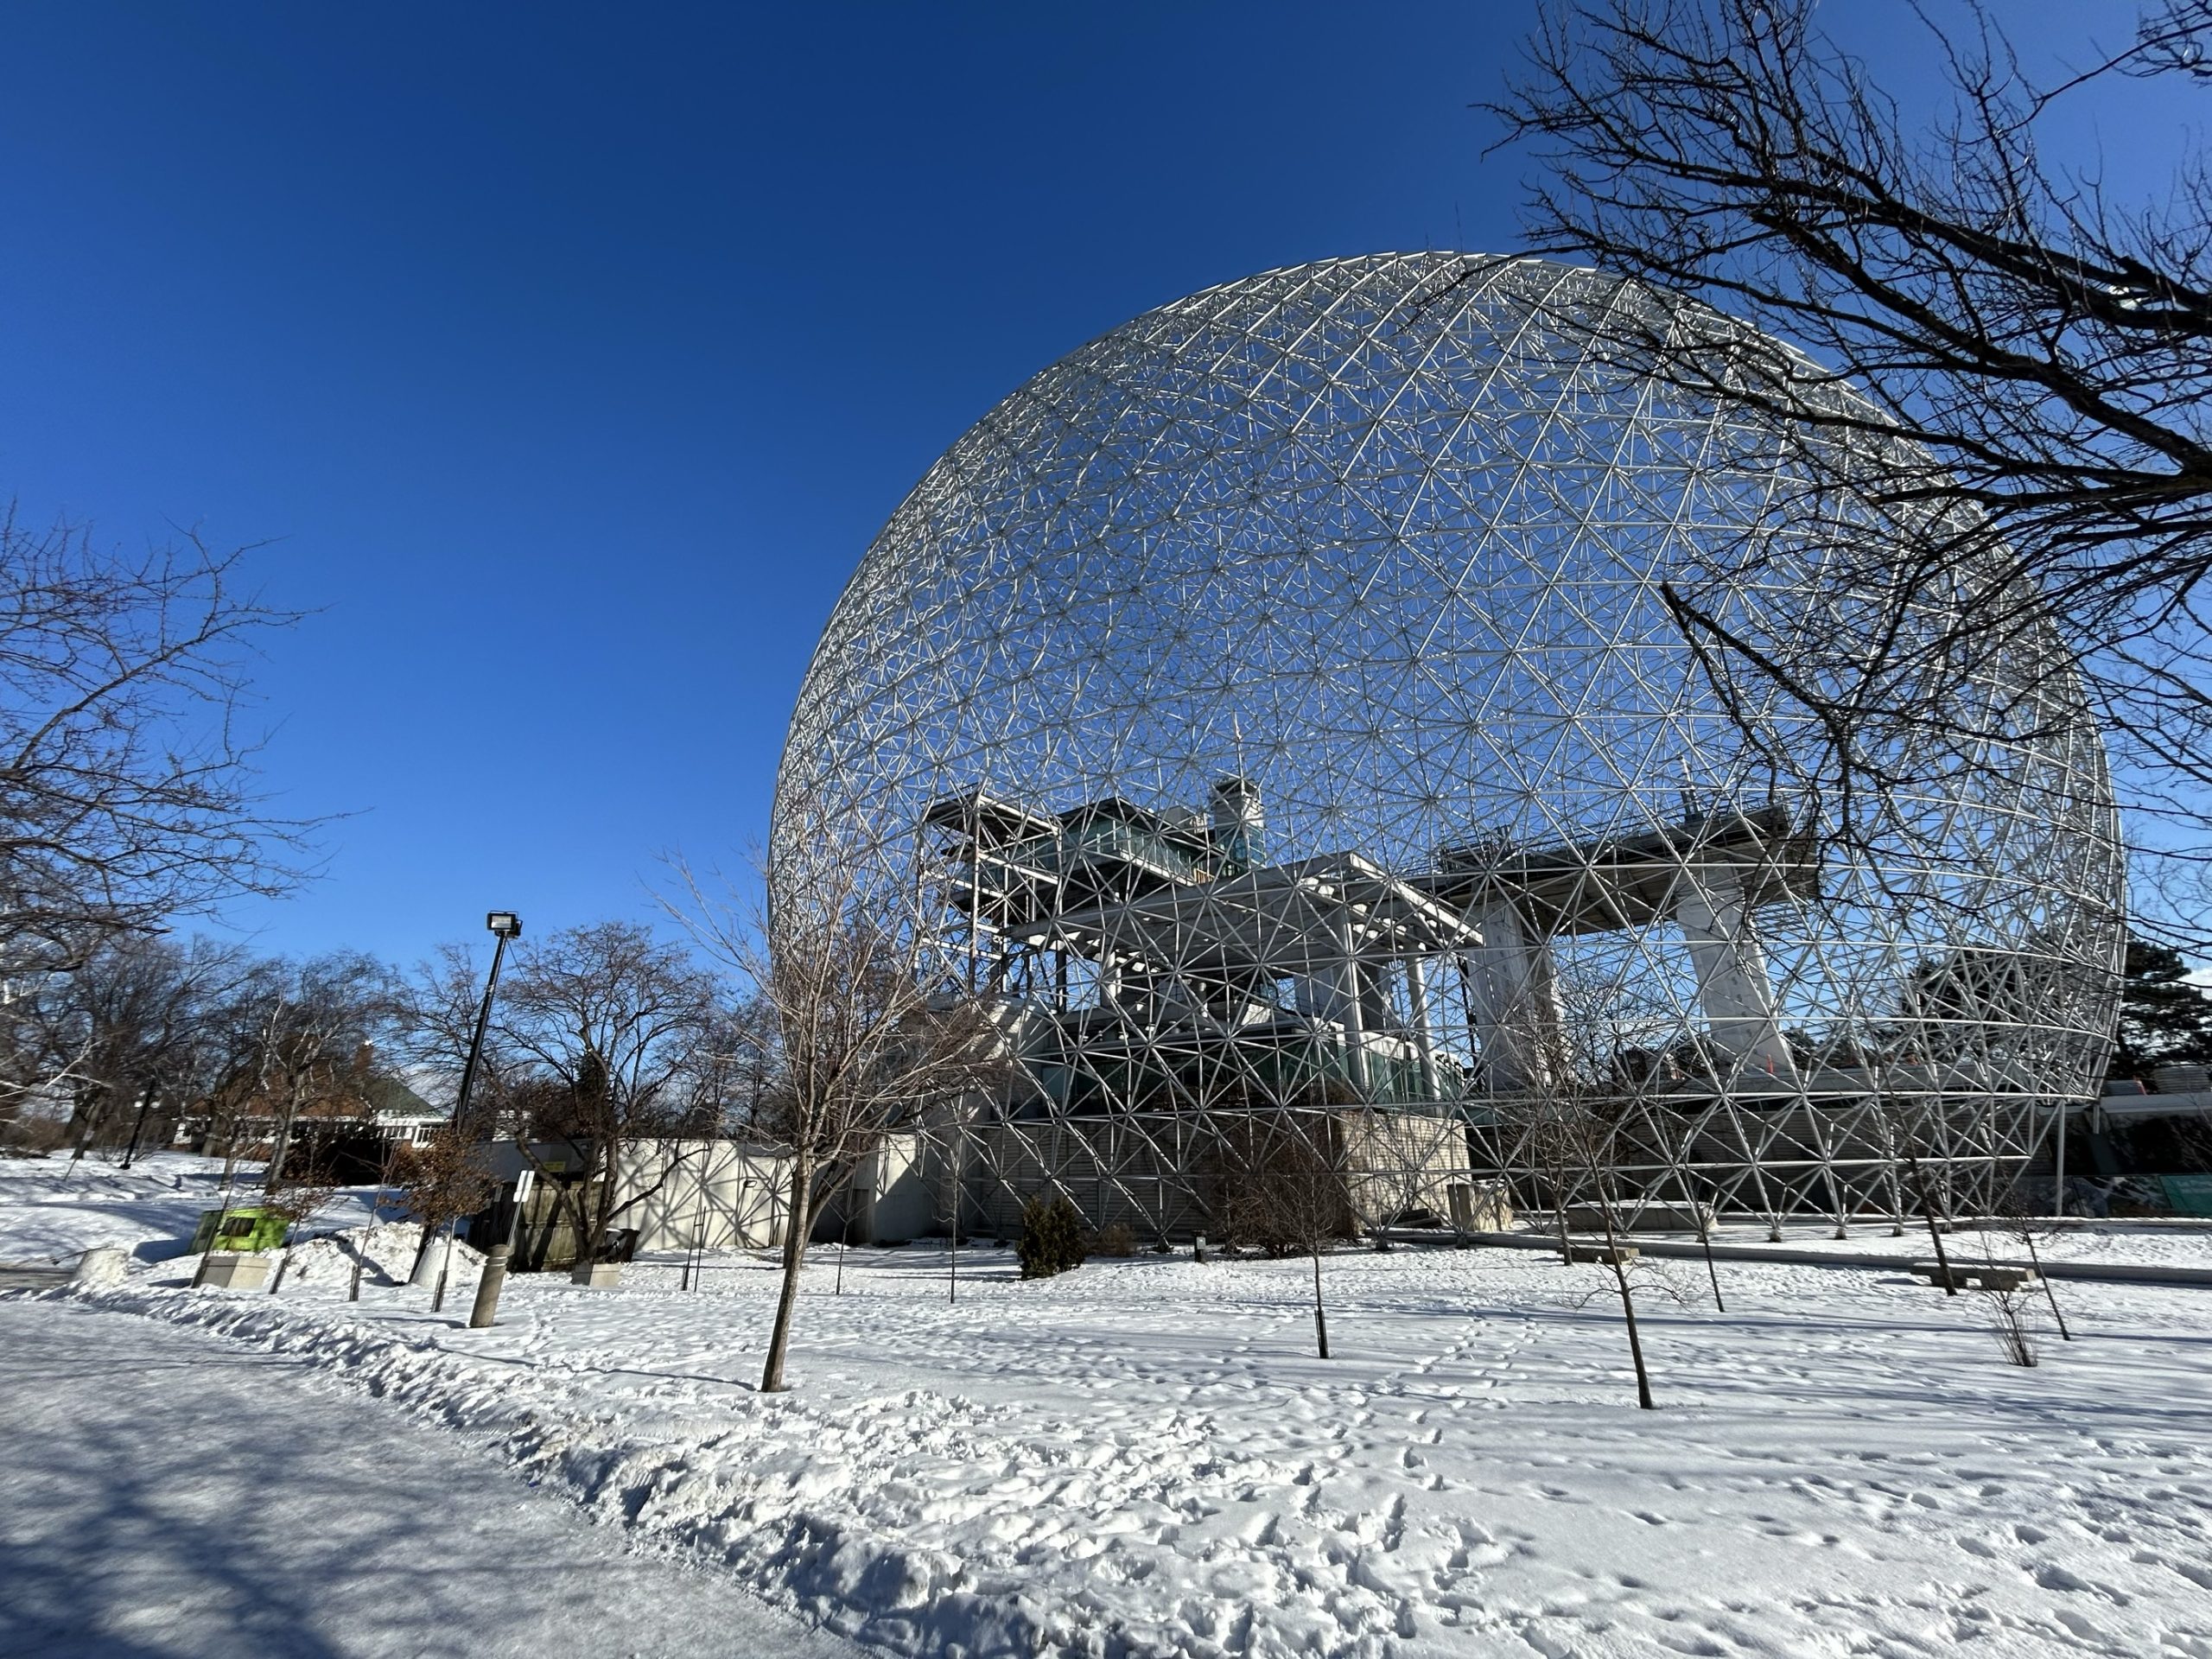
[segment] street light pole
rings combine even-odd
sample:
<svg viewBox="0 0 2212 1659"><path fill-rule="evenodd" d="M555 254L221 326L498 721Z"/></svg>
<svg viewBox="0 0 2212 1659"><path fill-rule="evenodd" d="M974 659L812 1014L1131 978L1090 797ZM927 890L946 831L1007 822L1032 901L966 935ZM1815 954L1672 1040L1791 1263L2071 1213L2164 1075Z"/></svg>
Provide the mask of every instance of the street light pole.
<svg viewBox="0 0 2212 1659"><path fill-rule="evenodd" d="M512 912L490 912L486 924L496 938L494 956L476 1020L461 1084L454 1117L457 1128L463 1122L478 1066L501 967L505 947L509 939L520 937L521 926L518 916Z"/></svg>
<svg viewBox="0 0 2212 1659"><path fill-rule="evenodd" d="M494 955L472 1034L453 1116L453 1133L459 1135L466 1132L467 1109L507 942L521 934L521 924L518 913L495 911L486 915L486 927L496 938ZM445 1226L445 1237L433 1300L433 1312L442 1309L456 1217L449 1217ZM427 1252L419 1264L416 1284L423 1283L419 1269L427 1267ZM480 1138L487 1141L493 1137L488 1135Z"/></svg>
<svg viewBox="0 0 2212 1659"><path fill-rule="evenodd" d="M125 1172L130 1169L137 1152L144 1125L156 1093L156 1086L149 1083L141 1094L132 1131L120 1168Z"/></svg>

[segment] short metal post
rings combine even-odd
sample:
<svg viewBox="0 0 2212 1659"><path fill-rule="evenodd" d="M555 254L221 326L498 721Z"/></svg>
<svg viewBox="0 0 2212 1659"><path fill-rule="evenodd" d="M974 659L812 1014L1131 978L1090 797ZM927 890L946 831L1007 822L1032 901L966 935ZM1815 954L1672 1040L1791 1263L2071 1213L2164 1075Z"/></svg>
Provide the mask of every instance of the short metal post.
<svg viewBox="0 0 2212 1659"><path fill-rule="evenodd" d="M486 1255L468 1323L469 1328L480 1329L493 1325L512 1248L508 1243L499 1243L492 1246Z"/></svg>

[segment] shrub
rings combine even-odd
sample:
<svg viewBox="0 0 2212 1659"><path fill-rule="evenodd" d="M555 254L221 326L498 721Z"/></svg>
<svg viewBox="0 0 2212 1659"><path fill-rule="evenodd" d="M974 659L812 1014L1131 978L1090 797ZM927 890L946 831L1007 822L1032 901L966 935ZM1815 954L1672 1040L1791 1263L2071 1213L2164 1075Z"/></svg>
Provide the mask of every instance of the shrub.
<svg viewBox="0 0 2212 1659"><path fill-rule="evenodd" d="M1082 1224L1075 1208L1064 1198L1046 1198L1041 1197L1031 1200L1023 1210L1021 1236L1015 1247L1022 1279L1046 1278L1081 1266L1085 1255Z"/></svg>
<svg viewBox="0 0 2212 1659"><path fill-rule="evenodd" d="M1136 1246L1132 1229L1125 1224L1114 1223L1098 1230L1093 1249L1101 1257L1126 1258L1135 1255Z"/></svg>

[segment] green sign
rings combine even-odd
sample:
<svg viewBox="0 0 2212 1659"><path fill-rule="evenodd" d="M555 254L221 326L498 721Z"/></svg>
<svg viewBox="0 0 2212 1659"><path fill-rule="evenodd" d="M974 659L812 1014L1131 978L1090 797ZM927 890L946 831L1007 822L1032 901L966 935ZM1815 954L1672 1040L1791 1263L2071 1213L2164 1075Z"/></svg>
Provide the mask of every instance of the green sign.
<svg viewBox="0 0 2212 1659"><path fill-rule="evenodd" d="M212 1249L226 1251L259 1251L281 1247L289 1226L288 1217L262 1207L235 1207L226 1210L203 1211L191 1247L195 1253Z"/></svg>

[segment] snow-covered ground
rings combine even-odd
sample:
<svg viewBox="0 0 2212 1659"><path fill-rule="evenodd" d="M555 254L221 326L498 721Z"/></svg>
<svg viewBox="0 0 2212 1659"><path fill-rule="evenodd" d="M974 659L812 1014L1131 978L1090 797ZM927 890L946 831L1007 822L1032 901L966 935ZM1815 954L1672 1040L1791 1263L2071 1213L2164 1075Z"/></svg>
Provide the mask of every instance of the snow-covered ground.
<svg viewBox="0 0 2212 1659"><path fill-rule="evenodd" d="M2212 1657L2212 1290L2060 1283L2078 1340L2044 1333L2037 1368L2004 1363L1979 1294L1948 1298L1898 1272L1736 1262L1722 1267L1727 1314L1714 1313L1700 1262L1662 1263L1643 1282L1644 1339L1661 1409L1637 1411L1617 1306L1600 1272L1523 1250L1345 1252L1325 1262L1332 1359L1314 1357L1306 1265L1141 1256L1024 1285L1005 1252L963 1251L958 1302L950 1303L943 1249L850 1252L836 1294L833 1252L815 1252L786 1395L753 1393L775 1287L767 1262L718 1256L689 1294L674 1263L638 1265L613 1293L540 1277L512 1281L498 1329L462 1329L467 1286L435 1318L424 1294L377 1281L350 1306L341 1273L291 1274L281 1297L178 1289L188 1262L148 1262L96 1306L201 1328L304 1363L481 1448L607 1522L682 1550L779 1604L896 1653L1713 1655L2094 1654ZM0 1164L0 1259L26 1259L19 1237L60 1236L42 1173ZM2060 1247L2212 1266L2212 1238L2174 1232L2082 1235ZM108 1203L143 1220L153 1201L117 1188Z"/></svg>
<svg viewBox="0 0 2212 1659"><path fill-rule="evenodd" d="M833 1659L858 1650L791 1619L696 1565L624 1549L622 1535L591 1527L569 1508L533 1496L488 1462L454 1459L447 1437L321 1383L304 1362L243 1350L207 1335L53 1301L0 1301L0 1404L8 1424L9 1453L0 1463L0 1653L49 1659L267 1656L269 1659L637 1654L657 1659L737 1653Z"/></svg>
<svg viewBox="0 0 2212 1659"><path fill-rule="evenodd" d="M91 1155L73 1163L66 1155L35 1159L0 1158L0 1261L17 1264L67 1263L85 1249L105 1244L122 1245L146 1263L166 1260L185 1250L202 1211L223 1203L249 1205L260 1198L262 1166L240 1164L226 1194L222 1160L160 1151L137 1156L129 1172L120 1169L112 1154ZM314 1230L355 1226L365 1223L373 1194L365 1189L342 1192L315 1222Z"/></svg>
<svg viewBox="0 0 2212 1659"><path fill-rule="evenodd" d="M2042 1262L2202 1268L2212 1267L2212 1224L2101 1221L2037 1231L2033 1249ZM1899 1232L1888 1224L1853 1225L1845 1238L1835 1238L1833 1224L1788 1224L1779 1245L1791 1250L1808 1249L1821 1254L1894 1255L1904 1261L1933 1261L1935 1251L1925 1224L1915 1219ZM2026 1261L2030 1247L2001 1224L1986 1228L1961 1224L1945 1229L1945 1249L1963 1261ZM1764 1225L1739 1224L1715 1230L1716 1242L1756 1250L1770 1244L1769 1232ZM1663 1236L1694 1243L1694 1234Z"/></svg>

